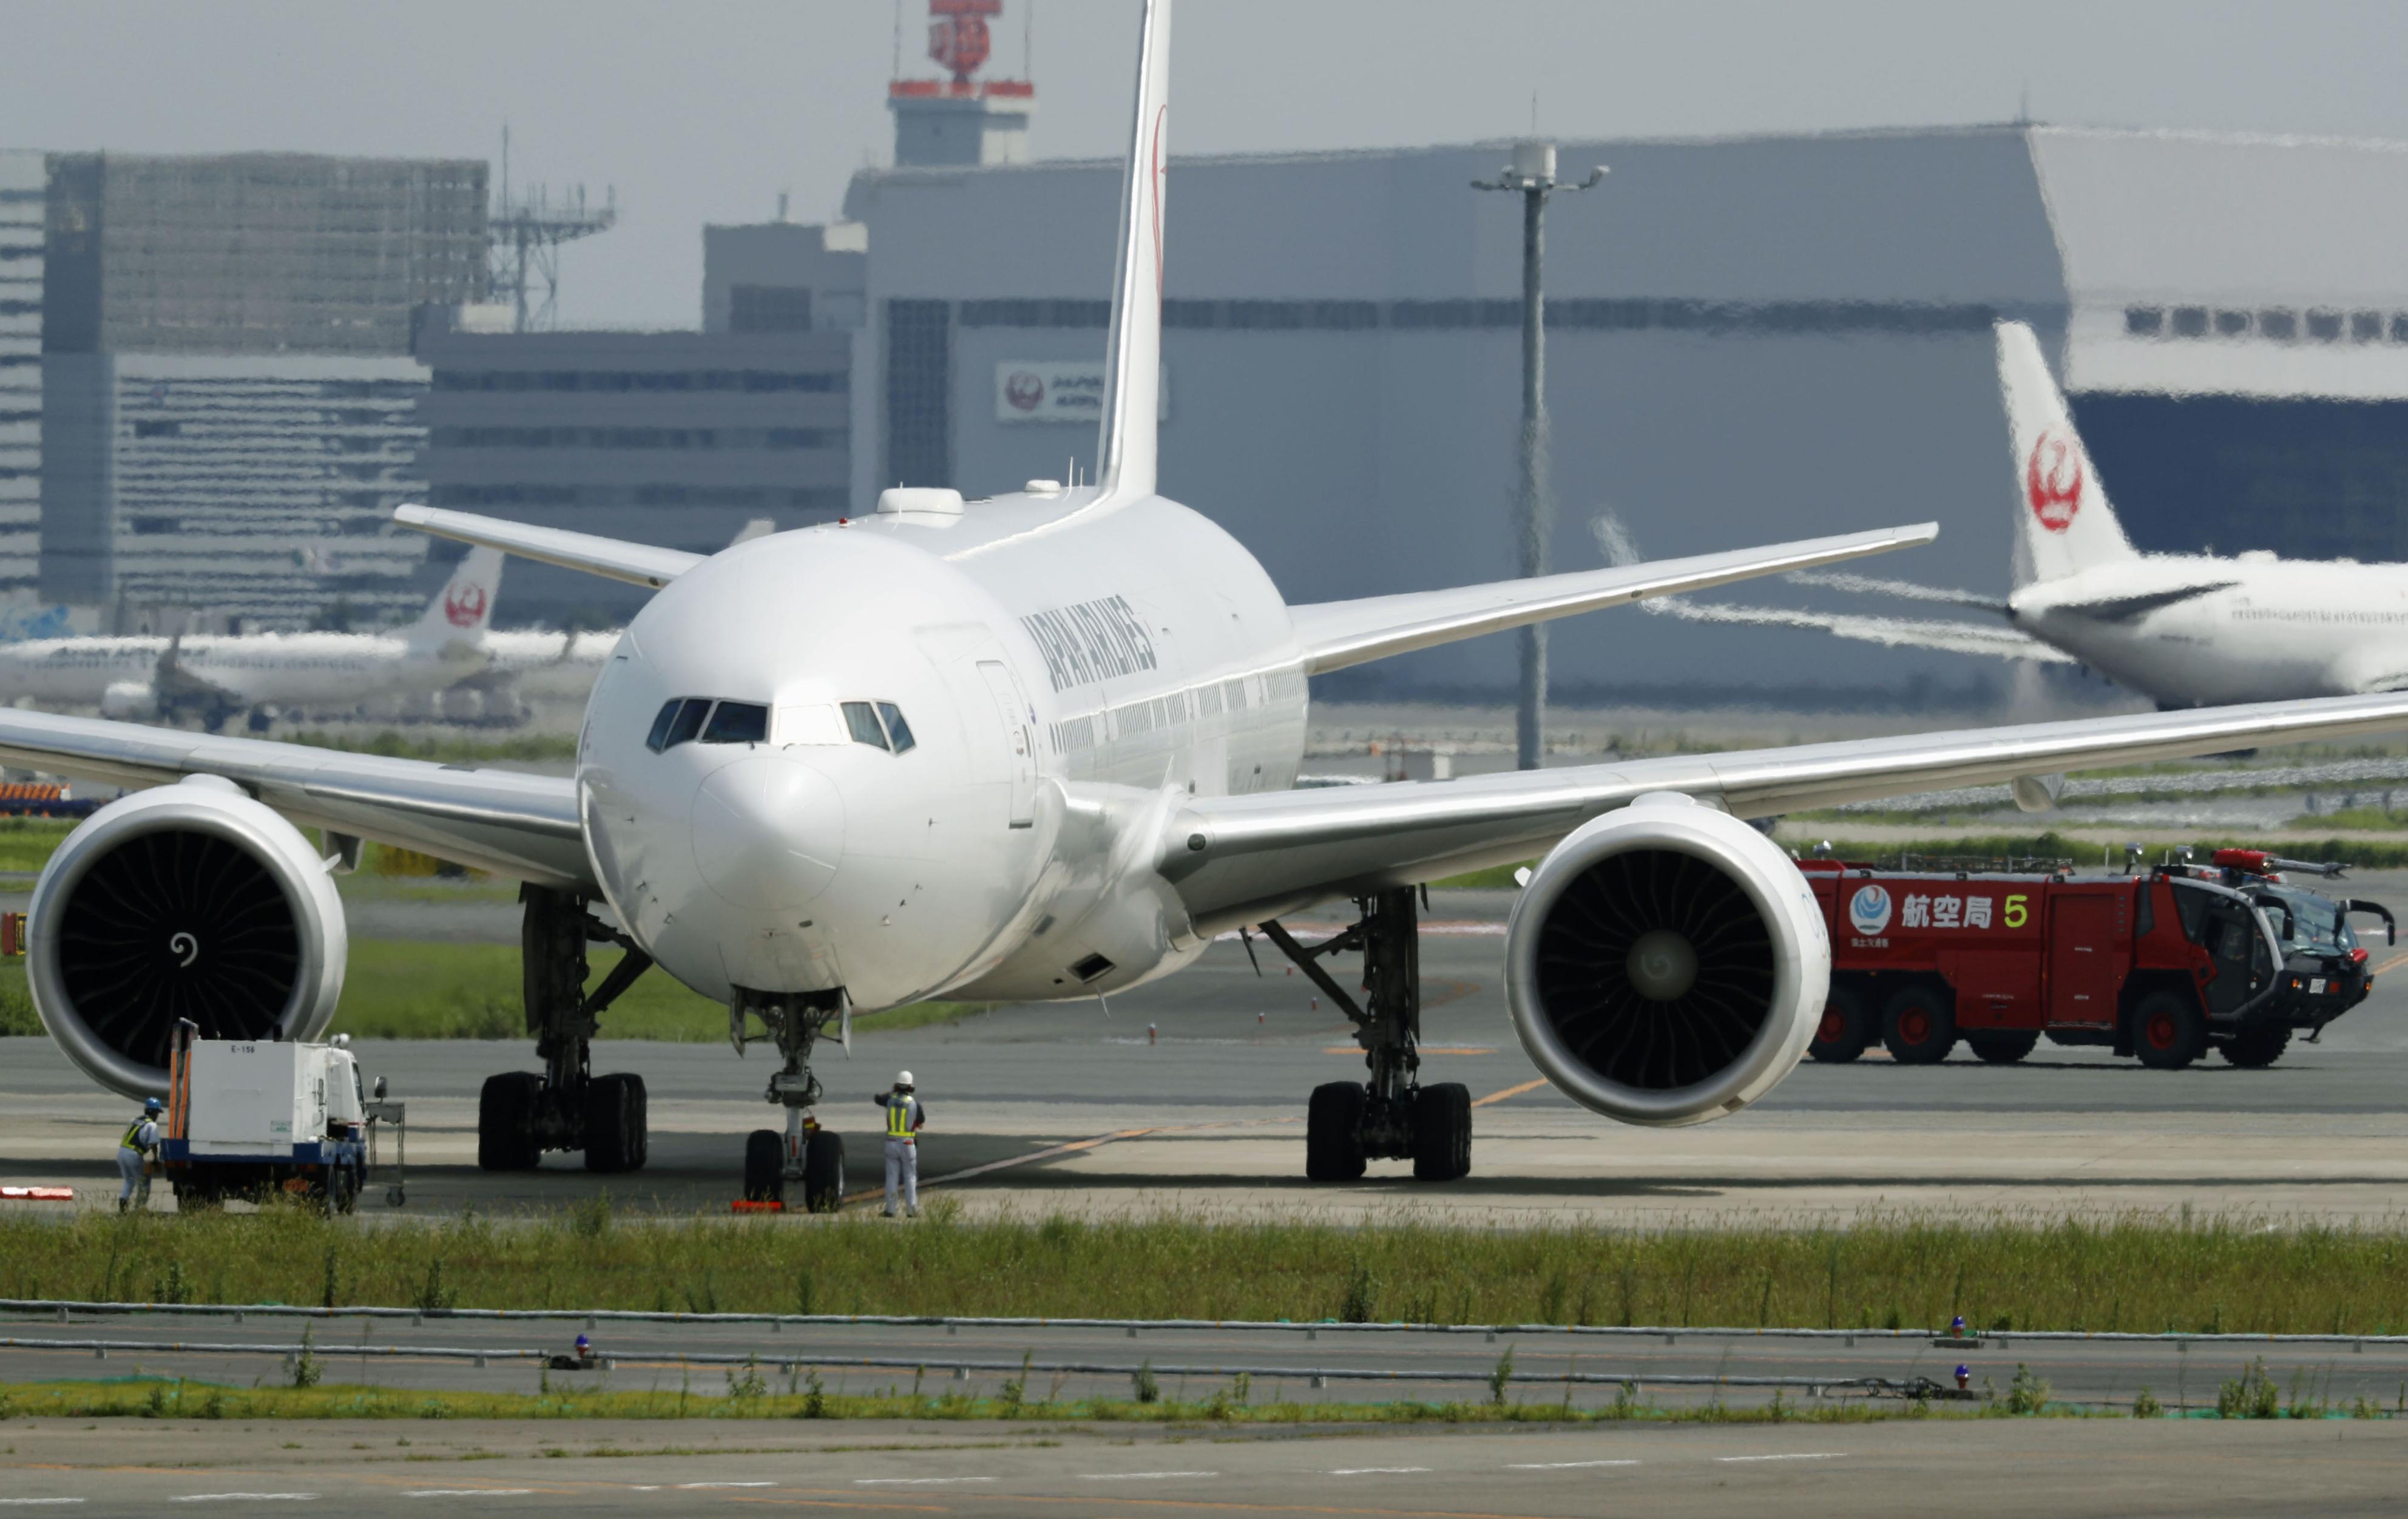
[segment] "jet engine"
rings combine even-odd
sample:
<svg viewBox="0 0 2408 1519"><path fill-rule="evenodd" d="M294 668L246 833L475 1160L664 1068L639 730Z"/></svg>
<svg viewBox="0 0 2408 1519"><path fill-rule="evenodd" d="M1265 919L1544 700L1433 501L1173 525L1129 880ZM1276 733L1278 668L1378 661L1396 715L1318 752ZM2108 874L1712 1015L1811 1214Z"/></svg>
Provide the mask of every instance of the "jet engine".
<svg viewBox="0 0 2408 1519"><path fill-rule="evenodd" d="M1624 1123L1668 1127L1727 1116L1760 1097L1799 1064L1819 1019L1829 980L1829 945L1816 900L1794 861L1747 824L1680 794L1659 793L1585 824L1557 845L1529 877L1507 925L1507 991L1512 1018L1526 1051L1550 1082L1585 1107Z"/></svg>
<svg viewBox="0 0 2408 1519"><path fill-rule="evenodd" d="M296 827L222 777L196 775L179 783L130 795L94 812L62 842L36 883L29 912L26 971L35 1004L48 1032L74 1063L97 1082L127 1096L165 1096L171 1040L179 1020L190 1020L203 1038L310 1039L322 1033L337 1008L349 948L343 908L321 854Z"/></svg>
<svg viewBox="0 0 2408 1519"><path fill-rule="evenodd" d="M146 720L155 716L158 710L156 693L150 684L143 681L128 681L112 682L103 692L99 706L101 716L120 720Z"/></svg>

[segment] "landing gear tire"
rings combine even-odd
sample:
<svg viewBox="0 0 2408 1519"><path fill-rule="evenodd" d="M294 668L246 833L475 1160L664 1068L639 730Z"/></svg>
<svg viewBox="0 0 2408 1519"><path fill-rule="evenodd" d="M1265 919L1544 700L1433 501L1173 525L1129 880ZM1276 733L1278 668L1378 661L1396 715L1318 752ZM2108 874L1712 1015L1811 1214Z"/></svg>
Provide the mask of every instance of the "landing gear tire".
<svg viewBox="0 0 2408 1519"><path fill-rule="evenodd" d="M541 1077L530 1072L505 1072L487 1079L480 1092L478 1136L478 1162L480 1169L491 1171L535 1169L540 1161L540 1148L533 1131L533 1118L541 1089Z"/></svg>
<svg viewBox="0 0 2408 1519"><path fill-rule="evenodd" d="M1928 985L1914 985L1895 994L1885 1008L1883 1022L1883 1038L1885 1048L1900 1064L1936 1064L1944 1060L1954 1048L1957 1037L1953 1012L1945 993Z"/></svg>
<svg viewBox="0 0 2408 1519"><path fill-rule="evenodd" d="M1362 1179L1368 1161L1359 1137L1367 1096L1364 1086L1352 1082L1332 1082L1316 1087L1311 1096L1308 1112L1306 1172L1309 1180L1316 1182L1351 1182Z"/></svg>
<svg viewBox="0 0 2408 1519"><path fill-rule="evenodd" d="M841 1136L823 1131L811 1132L805 1146L803 1184L806 1211L812 1212L835 1212L841 1208L844 1190L844 1147Z"/></svg>
<svg viewBox="0 0 2408 1519"><path fill-rule="evenodd" d="M2152 1068L2172 1070L2187 1068L2206 1051L2208 1039L2205 1020L2195 1003L2177 994L2160 991L2143 998L2132 1011L2132 1047L2141 1063Z"/></svg>
<svg viewBox="0 0 2408 1519"><path fill-rule="evenodd" d="M1468 1175L1470 1166L1472 1118L1469 1089L1461 1083L1440 1083L1419 1088L1413 1110L1413 1169L1417 1181L1454 1181Z"/></svg>
<svg viewBox="0 0 2408 1519"><path fill-rule="evenodd" d="M2218 1052L2229 1064L2242 1068L2262 1068L2276 1062L2286 1051L2291 1035L2291 1029L2283 1024L2262 1024L2240 1033L2217 1046Z"/></svg>
<svg viewBox="0 0 2408 1519"><path fill-rule="evenodd" d="M1986 1063L2010 1064L2020 1061L2032 1053L2039 1040L2039 1031L2002 1034L1966 1034L1963 1039L1978 1058Z"/></svg>
<svg viewBox="0 0 2408 1519"><path fill-rule="evenodd" d="M641 1077L623 1072L592 1079L586 1086L584 1111L584 1159L588 1170L607 1174L627 1173L642 1168L648 1156L648 1101Z"/></svg>
<svg viewBox="0 0 2408 1519"><path fill-rule="evenodd" d="M784 1195L784 1138L776 1130L761 1129L751 1132L747 1139L744 1160L743 1197L749 1202L782 1202Z"/></svg>
<svg viewBox="0 0 2408 1519"><path fill-rule="evenodd" d="M1810 1043L1808 1054L1819 1061L1842 1064L1857 1059L1869 1046L1875 1033L1872 1021L1862 997L1853 989L1835 985L1829 990L1814 1039Z"/></svg>

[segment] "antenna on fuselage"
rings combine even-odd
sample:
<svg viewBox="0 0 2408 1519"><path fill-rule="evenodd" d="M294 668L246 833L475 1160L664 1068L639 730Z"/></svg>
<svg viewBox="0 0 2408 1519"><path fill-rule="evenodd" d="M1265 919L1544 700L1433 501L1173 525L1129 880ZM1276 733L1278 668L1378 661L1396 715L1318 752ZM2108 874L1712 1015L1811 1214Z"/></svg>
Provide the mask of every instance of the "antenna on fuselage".
<svg viewBox="0 0 2408 1519"><path fill-rule="evenodd" d="M1106 375L1107 387L1098 444L1098 481L1106 499L1138 498L1154 494L1156 480L1156 432L1160 397L1160 344L1168 95L1168 64L1171 0L1147 0L1141 25L1138 85L1121 207L1120 237Z"/></svg>

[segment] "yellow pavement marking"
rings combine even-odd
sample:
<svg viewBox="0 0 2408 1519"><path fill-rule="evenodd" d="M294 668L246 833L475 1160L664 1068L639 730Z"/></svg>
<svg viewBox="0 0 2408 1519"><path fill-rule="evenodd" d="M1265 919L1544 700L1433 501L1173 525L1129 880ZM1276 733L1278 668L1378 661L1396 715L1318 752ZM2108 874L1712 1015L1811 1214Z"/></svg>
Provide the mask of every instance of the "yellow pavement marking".
<svg viewBox="0 0 2408 1519"><path fill-rule="evenodd" d="M1478 1108L1495 1104L1549 1084L1544 1079L1535 1079L1476 1099L1471 1103L1471 1107Z"/></svg>

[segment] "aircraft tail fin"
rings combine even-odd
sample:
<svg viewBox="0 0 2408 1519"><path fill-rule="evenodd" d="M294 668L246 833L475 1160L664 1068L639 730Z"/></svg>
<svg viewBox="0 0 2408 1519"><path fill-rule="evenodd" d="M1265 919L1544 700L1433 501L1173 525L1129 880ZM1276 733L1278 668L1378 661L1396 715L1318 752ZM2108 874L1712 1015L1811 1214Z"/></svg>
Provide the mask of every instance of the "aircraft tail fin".
<svg viewBox="0 0 2408 1519"><path fill-rule="evenodd" d="M1124 183L1105 398L1100 431L1098 481L1106 499L1149 496L1156 490L1156 435L1160 385L1160 351L1170 0L1147 0L1143 15L1132 134Z"/></svg>
<svg viewBox="0 0 2408 1519"><path fill-rule="evenodd" d="M2009 424L2014 471L2016 536L2013 560L2013 584L2017 590L2038 581L2062 579L2092 566L2138 557L2115 515L2028 324L2003 321L1996 328L1999 372Z"/></svg>
<svg viewBox="0 0 2408 1519"><path fill-rule="evenodd" d="M409 633L409 641L418 647L438 647L455 640L475 640L488 629L499 587L504 556L500 549L480 546L471 548Z"/></svg>

